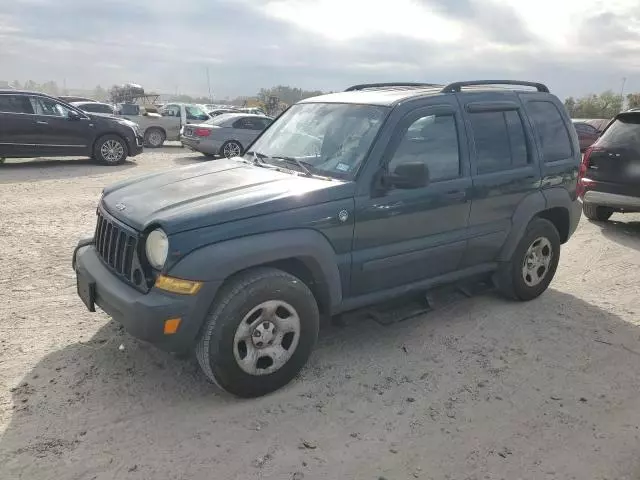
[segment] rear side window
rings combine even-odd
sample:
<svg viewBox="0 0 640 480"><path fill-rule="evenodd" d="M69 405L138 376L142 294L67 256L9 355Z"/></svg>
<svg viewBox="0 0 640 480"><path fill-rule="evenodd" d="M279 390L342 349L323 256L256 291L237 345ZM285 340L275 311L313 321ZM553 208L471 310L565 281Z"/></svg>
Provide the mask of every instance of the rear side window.
<svg viewBox="0 0 640 480"><path fill-rule="evenodd" d="M568 130L558 109L553 103L544 101L533 101L527 103L527 110L535 126L536 134L539 142L542 148L543 161L546 163L566 159L572 156L573 150Z"/></svg>
<svg viewBox="0 0 640 480"><path fill-rule="evenodd" d="M32 114L34 113L31 104L26 96L18 95L0 95L0 112L9 113L15 113Z"/></svg>
<svg viewBox="0 0 640 480"><path fill-rule="evenodd" d="M514 110L504 111L474 112L469 114L471 122L477 157L477 166L479 174L496 172L526 166L528 161L527 143L521 118L518 112Z"/></svg>
<svg viewBox="0 0 640 480"><path fill-rule="evenodd" d="M606 148L629 149L636 151L640 151L640 114L636 115L624 115L617 118L603 134L596 145Z"/></svg>

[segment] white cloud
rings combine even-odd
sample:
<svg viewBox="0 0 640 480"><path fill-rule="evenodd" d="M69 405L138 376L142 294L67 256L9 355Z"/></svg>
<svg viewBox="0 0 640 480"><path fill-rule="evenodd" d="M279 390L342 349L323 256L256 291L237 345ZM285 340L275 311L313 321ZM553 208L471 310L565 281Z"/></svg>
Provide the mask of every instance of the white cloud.
<svg viewBox="0 0 640 480"><path fill-rule="evenodd" d="M458 24L436 14L412 0L397 0L390 2L371 0L317 0L313 1L297 0L274 0L262 5L262 11L275 18L289 22L300 28L335 41L342 42L375 35L394 35L439 43L449 43L462 39L463 31Z"/></svg>

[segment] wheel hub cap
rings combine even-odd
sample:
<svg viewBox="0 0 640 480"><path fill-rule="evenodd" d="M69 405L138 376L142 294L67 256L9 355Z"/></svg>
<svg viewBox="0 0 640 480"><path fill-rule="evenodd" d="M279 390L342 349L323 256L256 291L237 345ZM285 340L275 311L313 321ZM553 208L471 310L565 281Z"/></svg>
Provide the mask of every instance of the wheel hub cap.
<svg viewBox="0 0 640 480"><path fill-rule="evenodd" d="M535 286L542 282L547 275L553 256L553 252L551 243L545 236L535 239L529 247L525 255L522 268L522 274L525 284L531 287Z"/></svg>
<svg viewBox="0 0 640 480"><path fill-rule="evenodd" d="M261 303L250 310L238 325L234 338L234 357L239 367L245 372L251 375L265 375L270 374L278 370L288 362L293 355L298 345L301 333L301 323L297 312L291 304L281 300L270 300Z"/></svg>

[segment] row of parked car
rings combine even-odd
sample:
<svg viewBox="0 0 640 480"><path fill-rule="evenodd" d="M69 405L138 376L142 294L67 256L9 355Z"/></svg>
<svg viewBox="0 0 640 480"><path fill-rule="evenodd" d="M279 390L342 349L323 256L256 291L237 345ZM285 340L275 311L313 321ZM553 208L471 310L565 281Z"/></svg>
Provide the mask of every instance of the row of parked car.
<svg viewBox="0 0 640 480"><path fill-rule="evenodd" d="M40 93L14 90L0 90L0 160L7 158L77 156L88 156L103 164L116 165L142 152L144 146L155 148L162 146L166 140L175 141L183 140L183 144L208 156L223 155L229 157L240 154L271 121L270 117L241 110L208 113L203 106L179 103L170 103L158 108L126 103L115 105L79 99L69 102ZM199 128L185 129L193 124Z"/></svg>

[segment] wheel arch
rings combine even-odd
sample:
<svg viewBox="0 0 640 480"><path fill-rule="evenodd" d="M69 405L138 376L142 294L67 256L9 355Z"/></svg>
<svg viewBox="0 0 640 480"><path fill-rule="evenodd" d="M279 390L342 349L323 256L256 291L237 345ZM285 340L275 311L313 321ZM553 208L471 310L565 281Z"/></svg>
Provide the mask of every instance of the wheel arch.
<svg viewBox="0 0 640 480"><path fill-rule="evenodd" d="M308 286L314 295L321 313L331 313L342 301L342 286L335 251L325 237L317 231L305 229L275 232L244 237L204 246L190 253L169 269L168 274L177 277L216 282L226 282L236 275L253 268L262 267L277 268L297 277Z"/></svg>

